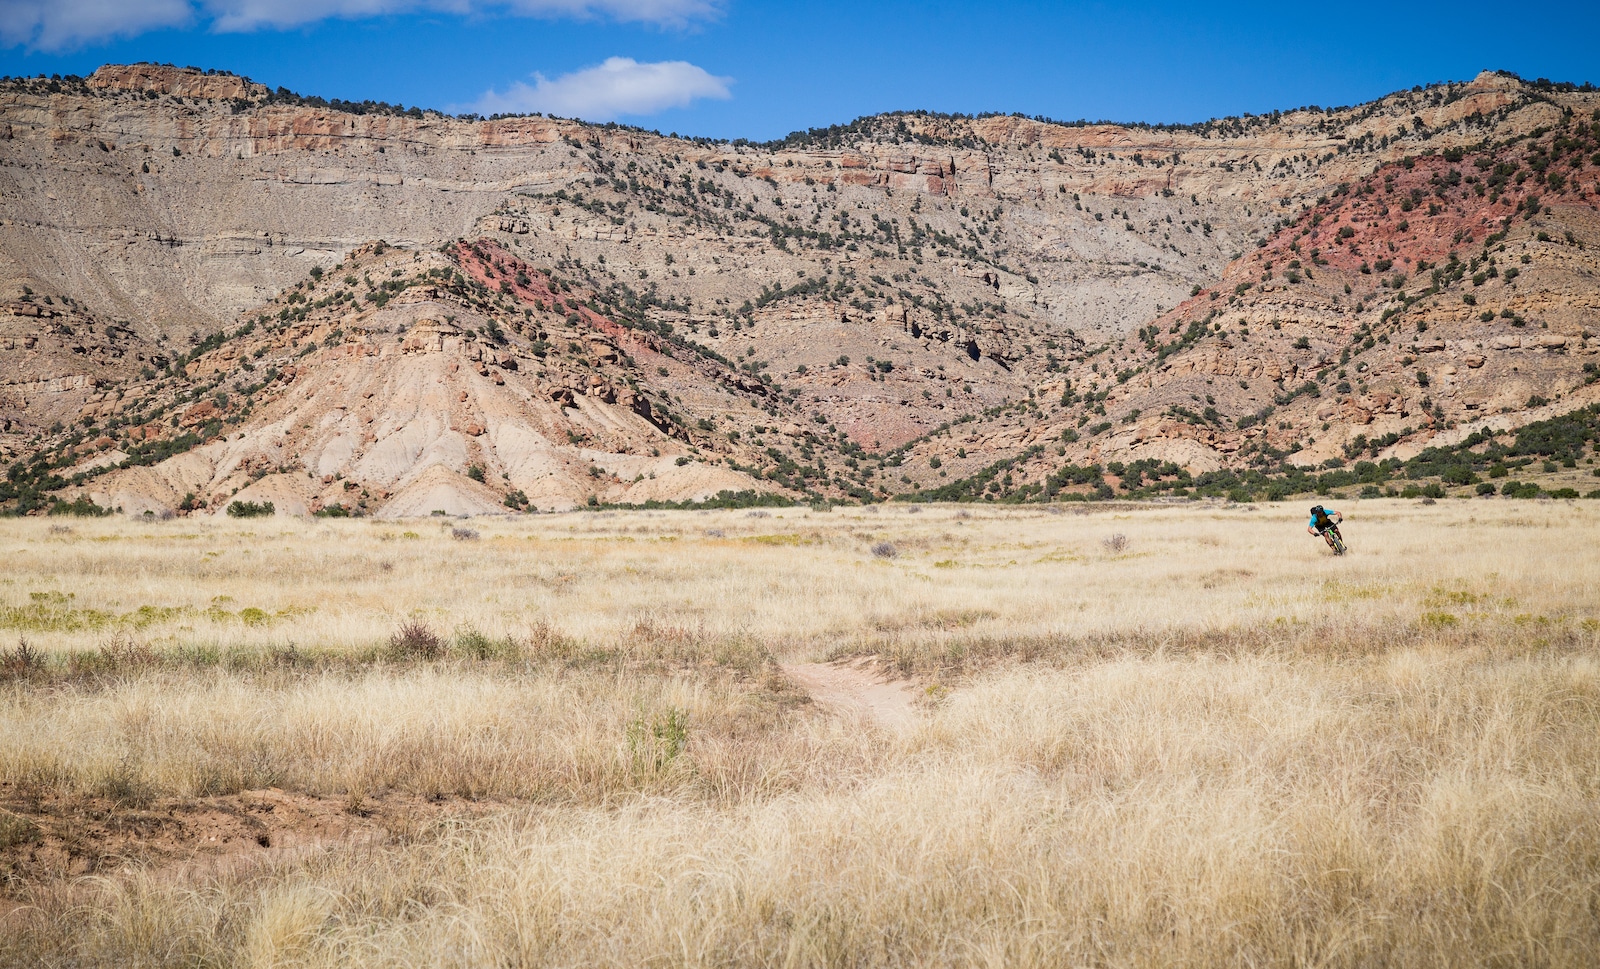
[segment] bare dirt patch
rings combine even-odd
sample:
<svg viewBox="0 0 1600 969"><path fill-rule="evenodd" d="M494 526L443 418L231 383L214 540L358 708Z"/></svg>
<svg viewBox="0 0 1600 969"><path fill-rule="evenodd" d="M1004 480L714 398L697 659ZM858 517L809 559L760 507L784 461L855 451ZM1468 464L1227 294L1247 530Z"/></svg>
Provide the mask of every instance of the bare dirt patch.
<svg viewBox="0 0 1600 969"><path fill-rule="evenodd" d="M272 788L206 798L159 798L138 806L103 797L66 796L37 798L24 795L8 782L0 787L0 895L44 879L111 873L134 866L191 870L225 869L303 854L324 845L415 840L441 819L480 816L492 808L491 802L393 793L364 797L320 797Z"/></svg>
<svg viewBox="0 0 1600 969"><path fill-rule="evenodd" d="M827 663L794 663L781 665L782 671L811 695L814 701L840 715L864 718L886 726L902 726L915 720L916 689L908 681L889 678L872 658Z"/></svg>

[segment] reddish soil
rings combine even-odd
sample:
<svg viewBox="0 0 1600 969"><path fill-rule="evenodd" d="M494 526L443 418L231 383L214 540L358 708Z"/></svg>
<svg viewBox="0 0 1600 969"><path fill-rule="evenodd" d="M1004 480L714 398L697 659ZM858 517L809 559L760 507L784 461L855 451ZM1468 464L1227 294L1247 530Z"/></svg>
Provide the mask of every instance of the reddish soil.
<svg viewBox="0 0 1600 969"><path fill-rule="evenodd" d="M407 840L423 835L431 825L445 818L482 815L495 806L490 802L391 793L368 798L318 797L274 788L206 798L158 798L138 806L101 797L29 795L7 782L0 784L0 898L41 880L112 872L131 866L201 869L251 865L337 843Z"/></svg>

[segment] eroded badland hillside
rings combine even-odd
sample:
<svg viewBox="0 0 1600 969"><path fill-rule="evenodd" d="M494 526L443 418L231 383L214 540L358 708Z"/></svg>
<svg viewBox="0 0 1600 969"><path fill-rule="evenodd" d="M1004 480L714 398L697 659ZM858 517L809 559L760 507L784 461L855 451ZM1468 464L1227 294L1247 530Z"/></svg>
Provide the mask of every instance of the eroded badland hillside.
<svg viewBox="0 0 1600 969"><path fill-rule="evenodd" d="M1002 500L1168 493L1283 494L1407 478L1463 489L1537 459L1575 460L1592 434L1600 308L1600 94L1492 73L1340 109L1309 108L1180 127L1061 124L1012 116L882 115L764 145L712 142L540 117L469 119L276 93L232 75L136 64L105 67L87 79L20 79L0 85L0 439L9 471L0 498L11 511L80 500L139 514L271 501L279 511L402 515L704 500L881 499L895 495ZM1566 416L1559 448L1523 443L1516 431Z"/></svg>

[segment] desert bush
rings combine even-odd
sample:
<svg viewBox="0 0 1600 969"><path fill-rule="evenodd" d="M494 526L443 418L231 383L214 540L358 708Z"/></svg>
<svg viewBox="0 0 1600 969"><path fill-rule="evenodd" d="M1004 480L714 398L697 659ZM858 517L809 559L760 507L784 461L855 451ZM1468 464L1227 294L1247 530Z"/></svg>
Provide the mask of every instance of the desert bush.
<svg viewBox="0 0 1600 969"><path fill-rule="evenodd" d="M1125 534L1119 533L1116 533L1102 538L1101 543L1104 549L1111 554L1122 554L1129 546L1129 540Z"/></svg>
<svg viewBox="0 0 1600 969"><path fill-rule="evenodd" d="M454 651L466 658L480 661L502 659L512 659L521 653L515 640L508 636L497 639L491 638L471 626L463 626L456 631L453 643Z"/></svg>
<svg viewBox="0 0 1600 969"><path fill-rule="evenodd" d="M879 541L871 546L871 552L875 557L885 559L891 559L897 556L898 552L894 544L887 541Z"/></svg>
<svg viewBox="0 0 1600 969"><path fill-rule="evenodd" d="M565 660L576 656L581 646L578 640L564 633L547 620L542 618L531 624L526 640L527 650L531 657L549 660Z"/></svg>
<svg viewBox="0 0 1600 969"><path fill-rule="evenodd" d="M95 672L113 674L128 672L135 673L158 665L161 658L147 642L135 639L126 633L120 633L101 646L96 654L74 656L71 664L83 672Z"/></svg>
<svg viewBox="0 0 1600 969"><path fill-rule="evenodd" d="M480 536L478 531L469 527L459 526L451 529L451 537L456 540L461 541L473 541L479 539Z"/></svg>
<svg viewBox="0 0 1600 969"><path fill-rule="evenodd" d="M440 656L444 647L442 639L425 624L416 620L405 621L391 636L388 642L390 655L398 659L410 659L433 660Z"/></svg>
<svg viewBox="0 0 1600 969"><path fill-rule="evenodd" d="M80 495L71 502L58 498L53 501L47 512L50 516L65 515L80 517L105 517L113 514L113 510L99 506L86 495Z"/></svg>
<svg viewBox="0 0 1600 969"><path fill-rule="evenodd" d="M0 652L0 678L18 679L27 677L43 669L44 663L42 655L27 642L26 638L19 638L18 645L14 649Z"/></svg>
<svg viewBox="0 0 1600 969"><path fill-rule="evenodd" d="M641 774L656 774L668 769L688 745L688 712L674 707L655 717L639 716L628 725L627 743L634 772Z"/></svg>

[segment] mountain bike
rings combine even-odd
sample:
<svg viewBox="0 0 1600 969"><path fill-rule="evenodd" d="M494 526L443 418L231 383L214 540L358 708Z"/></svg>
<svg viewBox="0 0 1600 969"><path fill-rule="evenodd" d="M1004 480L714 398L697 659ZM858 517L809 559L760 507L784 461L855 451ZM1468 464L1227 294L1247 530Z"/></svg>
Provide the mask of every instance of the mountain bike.
<svg viewBox="0 0 1600 969"><path fill-rule="evenodd" d="M1322 533L1329 546L1333 551L1335 555L1343 555L1347 549L1337 526L1333 526L1323 531Z"/></svg>

